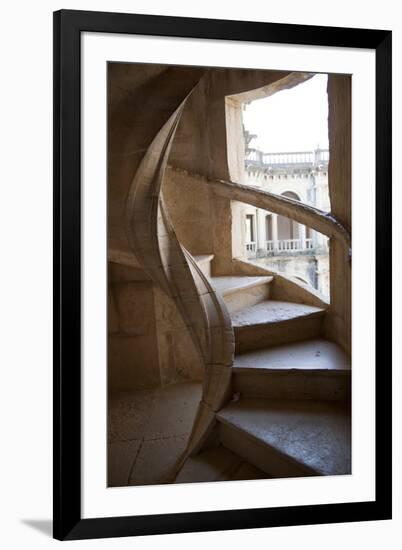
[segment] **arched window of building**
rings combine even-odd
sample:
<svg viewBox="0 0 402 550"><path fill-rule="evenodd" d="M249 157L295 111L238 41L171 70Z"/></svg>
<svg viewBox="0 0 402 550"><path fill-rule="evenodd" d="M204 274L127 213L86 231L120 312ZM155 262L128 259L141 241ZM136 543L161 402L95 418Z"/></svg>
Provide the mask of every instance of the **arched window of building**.
<svg viewBox="0 0 402 550"><path fill-rule="evenodd" d="M285 197L291 198L298 201L302 200L300 198L295 192L291 191L285 191L287 192L283 192L281 195Z"/></svg>

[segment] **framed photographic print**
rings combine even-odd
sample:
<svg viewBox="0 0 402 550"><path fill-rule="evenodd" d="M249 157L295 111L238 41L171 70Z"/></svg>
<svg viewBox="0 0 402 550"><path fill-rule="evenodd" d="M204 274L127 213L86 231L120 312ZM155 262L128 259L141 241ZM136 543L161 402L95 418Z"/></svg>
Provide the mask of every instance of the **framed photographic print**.
<svg viewBox="0 0 402 550"><path fill-rule="evenodd" d="M54 536L60 540L386 519L391 517L391 37L388 31L61 10L54 15Z"/></svg>

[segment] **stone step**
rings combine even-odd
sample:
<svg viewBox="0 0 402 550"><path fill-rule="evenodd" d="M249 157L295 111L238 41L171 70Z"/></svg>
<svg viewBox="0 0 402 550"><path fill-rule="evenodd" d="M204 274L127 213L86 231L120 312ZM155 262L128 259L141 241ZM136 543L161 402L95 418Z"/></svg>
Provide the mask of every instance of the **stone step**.
<svg viewBox="0 0 402 550"><path fill-rule="evenodd" d="M188 458L176 478L174 483L212 482L217 481L262 479L269 476L251 464L221 445L209 449L205 450L195 456Z"/></svg>
<svg viewBox="0 0 402 550"><path fill-rule="evenodd" d="M211 277L211 263L215 255L211 254L205 254L203 255L194 255L193 257L202 271L206 276Z"/></svg>
<svg viewBox="0 0 402 550"><path fill-rule="evenodd" d="M241 399L237 402L229 404L216 415L220 425L220 443L272 477L296 477L310 475L345 475L351 473L351 427L349 407L344 403L323 401L301 401L291 400L285 401L257 399Z"/></svg>
<svg viewBox="0 0 402 550"><path fill-rule="evenodd" d="M233 313L244 308L251 307L263 301L267 300L270 296L270 284L274 276L217 276L210 279L214 287L222 296L230 313Z"/></svg>
<svg viewBox="0 0 402 550"><path fill-rule="evenodd" d="M242 397L250 397L272 399L304 399L327 400L345 400L350 398L351 392L351 374L350 359L344 351L334 343L323 339L316 339L260 350L248 352L235 357L232 382L234 392L240 393Z"/></svg>
<svg viewBox="0 0 402 550"><path fill-rule="evenodd" d="M284 344L321 337L325 313L325 309L309 305L296 303L270 300L265 301L237 310L231 314L232 322L235 334L236 354L240 354L247 351L267 348Z"/></svg>

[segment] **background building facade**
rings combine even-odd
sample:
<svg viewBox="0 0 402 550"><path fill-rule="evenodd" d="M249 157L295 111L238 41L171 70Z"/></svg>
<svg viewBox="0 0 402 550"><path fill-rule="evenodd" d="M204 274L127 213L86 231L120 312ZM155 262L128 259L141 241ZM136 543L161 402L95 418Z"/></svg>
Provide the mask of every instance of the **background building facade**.
<svg viewBox="0 0 402 550"><path fill-rule="evenodd" d="M246 252L248 259L295 277L312 286L325 296L329 296L329 262L328 239L323 235L284 216L247 206L245 212ZM328 189L328 172L329 152L326 148L312 151L268 153L249 147L249 143L254 137L245 132L246 151L245 160L245 184L307 204L326 212L330 210L330 203Z"/></svg>

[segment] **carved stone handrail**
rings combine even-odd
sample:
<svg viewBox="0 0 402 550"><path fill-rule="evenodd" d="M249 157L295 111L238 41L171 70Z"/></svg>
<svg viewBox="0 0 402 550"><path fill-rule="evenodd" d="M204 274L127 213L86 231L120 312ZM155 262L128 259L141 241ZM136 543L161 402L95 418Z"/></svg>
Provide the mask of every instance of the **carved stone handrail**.
<svg viewBox="0 0 402 550"><path fill-rule="evenodd" d="M165 123L154 138L140 164L130 187L126 205L126 229L129 245L137 261L154 282L169 296L173 299L191 336L194 343L204 362L205 372L202 398L189 442L188 452L192 451L200 446L213 422L215 411L221 407L226 399L229 390L234 351L234 335L229 314L222 299L215 291L191 255L179 242L164 204L162 188L166 166L174 135L189 93L186 98Z"/></svg>
<svg viewBox="0 0 402 550"><path fill-rule="evenodd" d="M296 200L244 185L232 182L221 180L213 180L209 179L208 183L216 193L229 199L241 202L285 216L292 219L297 222L310 227L331 238L337 239L344 244L349 252L351 248L351 237L349 233L335 217L330 213L326 213L312 206L304 204Z"/></svg>

